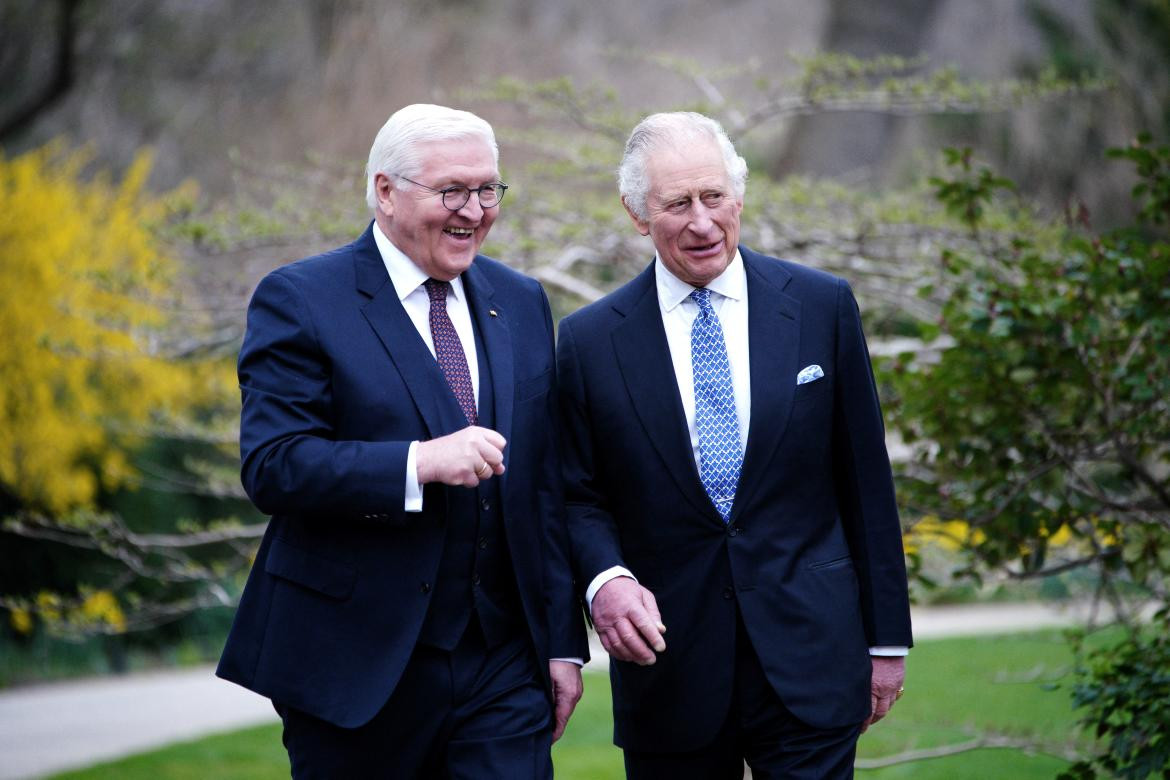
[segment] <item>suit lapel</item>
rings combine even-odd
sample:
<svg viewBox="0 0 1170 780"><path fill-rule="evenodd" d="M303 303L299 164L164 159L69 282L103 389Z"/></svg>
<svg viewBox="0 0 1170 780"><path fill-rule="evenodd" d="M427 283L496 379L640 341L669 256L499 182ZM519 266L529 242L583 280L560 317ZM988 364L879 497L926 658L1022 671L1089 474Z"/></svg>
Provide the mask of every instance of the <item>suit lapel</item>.
<svg viewBox="0 0 1170 780"><path fill-rule="evenodd" d="M800 336L800 302L783 292L791 277L780 264L741 248L748 280L751 411L745 458L731 520L735 520L764 476L766 468L785 431L794 399Z"/></svg>
<svg viewBox="0 0 1170 780"><path fill-rule="evenodd" d="M664 328L656 290L654 265L651 264L628 289L631 295L615 303L615 309L626 315L626 320L614 329L612 338L617 360L634 408L648 438L682 493L702 512L721 525L722 521L702 487L695 461Z"/></svg>
<svg viewBox="0 0 1170 780"><path fill-rule="evenodd" d="M513 346L507 313L495 299L495 290L481 269L473 263L462 276L472 318L486 352L485 358L490 367L490 377L480 377L480 383L491 380L494 399L495 428L507 441L511 439L515 377ZM500 478L501 494L506 486L507 471ZM505 449L505 466L508 461L508 449Z"/></svg>
<svg viewBox="0 0 1170 780"><path fill-rule="evenodd" d="M438 366L403 307L372 236L372 225L354 245L355 257L356 287L369 300L362 308L362 313L382 343L407 388L413 402L423 420L431 439L455 431L440 404L444 398L445 382Z"/></svg>

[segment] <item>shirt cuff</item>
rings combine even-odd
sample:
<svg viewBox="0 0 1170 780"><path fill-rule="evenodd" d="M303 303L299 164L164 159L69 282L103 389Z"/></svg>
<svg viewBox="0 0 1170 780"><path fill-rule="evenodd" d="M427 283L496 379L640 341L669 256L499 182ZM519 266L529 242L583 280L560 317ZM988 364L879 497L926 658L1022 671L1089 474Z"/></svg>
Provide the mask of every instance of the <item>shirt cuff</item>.
<svg viewBox="0 0 1170 780"><path fill-rule="evenodd" d="M869 653L871 656L886 657L902 657L907 656L909 652L909 648L904 646L877 646L869 648Z"/></svg>
<svg viewBox="0 0 1170 780"><path fill-rule="evenodd" d="M565 662L574 664L580 667L584 667L584 660L581 658L571 657L566 658L551 658L549 662L556 661Z"/></svg>
<svg viewBox="0 0 1170 780"><path fill-rule="evenodd" d="M599 573L591 582L586 591L585 598L591 615L592 612L592 601L598 590L609 581L615 578L624 576L633 579L637 582L636 578L626 567L620 566L614 566Z"/></svg>
<svg viewBox="0 0 1170 780"><path fill-rule="evenodd" d="M421 512L423 508L423 501L422 486L418 483L416 453L419 442L414 440L409 447L407 455L405 482L405 493L404 512Z"/></svg>

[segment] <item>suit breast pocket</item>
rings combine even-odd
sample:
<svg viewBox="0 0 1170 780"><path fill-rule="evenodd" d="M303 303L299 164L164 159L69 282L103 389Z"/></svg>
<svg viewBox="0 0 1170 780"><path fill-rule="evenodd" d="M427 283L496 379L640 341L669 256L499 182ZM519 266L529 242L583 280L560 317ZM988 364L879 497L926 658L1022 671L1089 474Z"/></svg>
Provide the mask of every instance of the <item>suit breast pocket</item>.
<svg viewBox="0 0 1170 780"><path fill-rule="evenodd" d="M827 376L801 385L797 385L794 397L794 403L809 403L823 398L831 397L832 387L831 377Z"/></svg>

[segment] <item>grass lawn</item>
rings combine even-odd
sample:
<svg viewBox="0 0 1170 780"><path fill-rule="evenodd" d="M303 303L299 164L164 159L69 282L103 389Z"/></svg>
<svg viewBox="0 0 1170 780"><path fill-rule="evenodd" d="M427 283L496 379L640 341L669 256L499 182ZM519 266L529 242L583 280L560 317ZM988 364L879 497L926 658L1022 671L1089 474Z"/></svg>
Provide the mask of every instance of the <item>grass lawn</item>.
<svg viewBox="0 0 1170 780"><path fill-rule="evenodd" d="M862 736L858 756L862 762L908 751L967 742L986 732L1040 744L1060 754L1077 738L1067 689L1051 689L1051 683L1064 681L1072 658L1059 631L1032 634L924 641L911 652L905 695L892 715ZM84 770L57 775L57 780L181 780L214 777L218 780L255 780L289 777L278 726L266 726L185 743ZM590 673L585 679L585 695L564 737L553 749L557 777L572 780L602 780L622 777L621 753L612 746L608 678ZM1044 753L1029 753L1013 748L988 748L857 773L866 780L909 778L919 780L1003 777L1018 780L1053 777L1067 761Z"/></svg>
<svg viewBox="0 0 1170 780"><path fill-rule="evenodd" d="M967 742L987 732L1043 746L1060 754L1073 745L1077 734L1067 686L1072 658L1060 631L990 637L937 640L922 643L913 649L907 664L906 693L892 714L861 737L858 756L862 767L865 761L906 751ZM962 780L966 778L1051 778L1069 762L1060 758L1008 748L990 748L874 770L860 770L857 775L868 780L890 780L898 778Z"/></svg>

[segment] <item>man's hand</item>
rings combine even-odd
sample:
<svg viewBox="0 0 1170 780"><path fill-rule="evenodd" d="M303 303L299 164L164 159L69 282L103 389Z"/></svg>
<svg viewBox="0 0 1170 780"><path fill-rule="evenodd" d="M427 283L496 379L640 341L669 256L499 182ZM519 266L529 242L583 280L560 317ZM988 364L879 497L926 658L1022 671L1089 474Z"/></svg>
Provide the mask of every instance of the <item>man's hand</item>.
<svg viewBox="0 0 1170 780"><path fill-rule="evenodd" d="M890 657L878 656L871 656L872 663L871 696L871 715L863 725L863 732L871 725L882 719L892 708L902 688L905 675L905 658L901 656Z"/></svg>
<svg viewBox="0 0 1170 780"><path fill-rule="evenodd" d="M557 741L562 735L573 711L583 692L581 668L575 663L553 660L549 665L554 701L554 720L553 742Z"/></svg>
<svg viewBox="0 0 1170 780"><path fill-rule="evenodd" d="M656 659L655 652L662 652L666 646L662 634L666 631L653 594L629 577L619 576L605 583L594 596L591 607L593 623L604 648L612 658L645 666L653 664Z"/></svg>
<svg viewBox="0 0 1170 780"><path fill-rule="evenodd" d="M470 426L452 434L428 441L419 442L416 452L416 468L419 484L438 482L454 486L475 487L481 481L504 473L503 450L507 441L496 431L476 426Z"/></svg>

